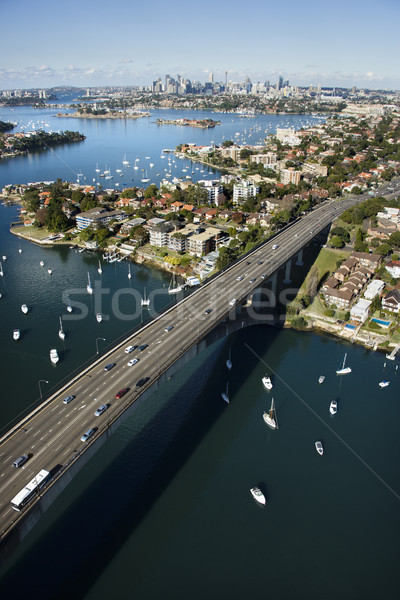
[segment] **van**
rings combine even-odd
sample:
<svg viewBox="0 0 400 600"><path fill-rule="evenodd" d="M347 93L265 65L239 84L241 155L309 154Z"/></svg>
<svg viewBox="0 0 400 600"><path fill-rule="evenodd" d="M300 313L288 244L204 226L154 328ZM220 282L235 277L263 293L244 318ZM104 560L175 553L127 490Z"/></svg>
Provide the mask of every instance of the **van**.
<svg viewBox="0 0 400 600"><path fill-rule="evenodd" d="M22 466L28 459L29 458L27 454L24 454L13 462L13 467L18 468Z"/></svg>

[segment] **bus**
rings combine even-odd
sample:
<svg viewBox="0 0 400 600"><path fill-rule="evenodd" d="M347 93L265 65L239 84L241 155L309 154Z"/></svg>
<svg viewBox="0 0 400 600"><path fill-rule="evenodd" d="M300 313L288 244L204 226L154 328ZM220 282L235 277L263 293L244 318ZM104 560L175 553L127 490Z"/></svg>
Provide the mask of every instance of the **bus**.
<svg viewBox="0 0 400 600"><path fill-rule="evenodd" d="M21 511L21 510L39 491L49 480L51 476L47 470L43 469L11 500L12 508L17 511Z"/></svg>

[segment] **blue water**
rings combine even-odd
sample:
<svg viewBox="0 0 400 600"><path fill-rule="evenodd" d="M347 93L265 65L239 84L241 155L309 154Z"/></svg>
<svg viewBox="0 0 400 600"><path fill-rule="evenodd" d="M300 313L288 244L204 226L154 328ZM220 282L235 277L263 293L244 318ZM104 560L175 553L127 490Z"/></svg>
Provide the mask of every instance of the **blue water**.
<svg viewBox="0 0 400 600"><path fill-rule="evenodd" d="M348 324L345 325L345 328L353 330L356 329L356 326L353 325L348 323Z"/></svg>

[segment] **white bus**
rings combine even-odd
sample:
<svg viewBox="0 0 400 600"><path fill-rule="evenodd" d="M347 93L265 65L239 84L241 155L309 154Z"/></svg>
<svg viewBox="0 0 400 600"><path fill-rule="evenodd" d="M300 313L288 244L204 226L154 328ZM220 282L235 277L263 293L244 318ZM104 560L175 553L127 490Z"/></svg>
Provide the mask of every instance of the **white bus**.
<svg viewBox="0 0 400 600"><path fill-rule="evenodd" d="M15 510L20 511L26 503L37 494L40 489L47 483L51 476L47 470L42 469L11 501L12 508Z"/></svg>

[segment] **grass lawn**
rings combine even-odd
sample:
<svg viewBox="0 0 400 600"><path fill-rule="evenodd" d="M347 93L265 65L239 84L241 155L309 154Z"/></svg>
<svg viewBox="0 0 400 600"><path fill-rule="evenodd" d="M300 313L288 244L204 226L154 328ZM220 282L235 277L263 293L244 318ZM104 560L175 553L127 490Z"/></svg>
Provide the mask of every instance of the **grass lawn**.
<svg viewBox="0 0 400 600"><path fill-rule="evenodd" d="M50 234L46 228L37 228L33 226L16 226L12 228L13 233L21 234L21 236L28 236L32 239L40 241L49 237Z"/></svg>
<svg viewBox="0 0 400 600"><path fill-rule="evenodd" d="M320 278L327 273L332 274L336 269L337 261L345 259L349 256L349 252L345 252L341 250L338 250L330 248L322 248L317 257L314 263L318 268ZM308 274L298 291L298 297L304 294L307 287Z"/></svg>

